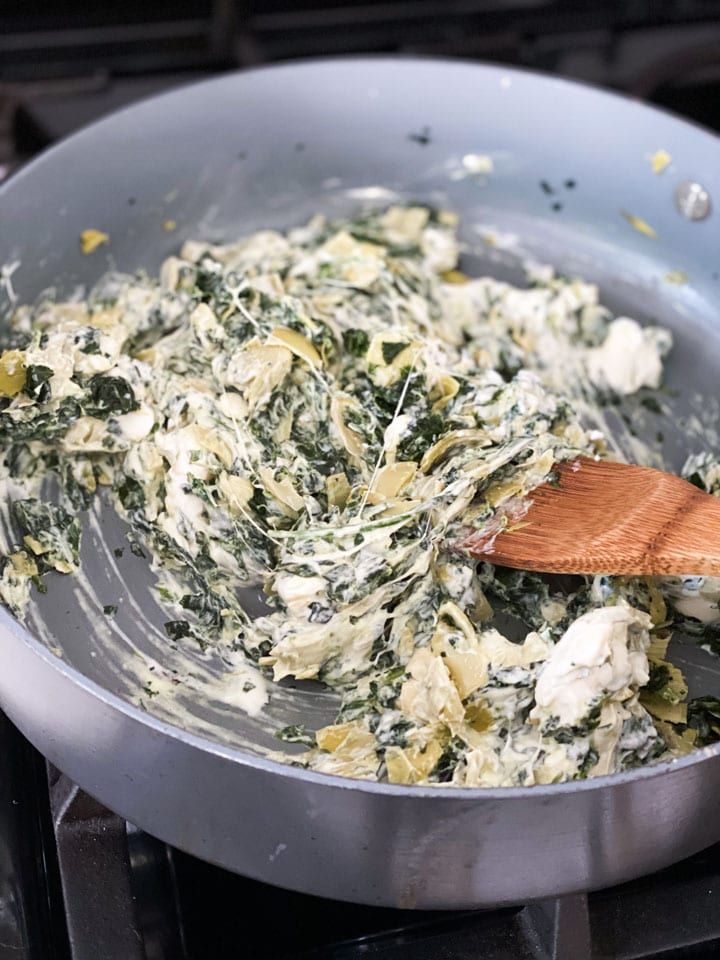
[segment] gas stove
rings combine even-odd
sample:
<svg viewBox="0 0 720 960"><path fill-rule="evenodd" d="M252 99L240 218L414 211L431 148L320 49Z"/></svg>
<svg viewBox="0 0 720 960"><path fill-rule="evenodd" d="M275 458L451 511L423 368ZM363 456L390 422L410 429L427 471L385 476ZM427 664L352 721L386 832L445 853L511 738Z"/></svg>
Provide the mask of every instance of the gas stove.
<svg viewBox="0 0 720 960"><path fill-rule="evenodd" d="M0 957L16 960L232 960L356 960L370 956L390 960L662 960L720 957L720 845L660 873L609 890L491 911L419 912L374 908L329 901L273 887L229 873L165 845L108 811L47 763L0 714Z"/></svg>
<svg viewBox="0 0 720 960"><path fill-rule="evenodd" d="M609 890L494 911L408 912L342 904L275 888L227 872L163 844L111 813L52 768L0 713L0 958L19 960L223 960L240 956L255 960L343 960L368 956L396 960L625 960L720 957L720 845L658 874ZM43 5L44 13L0 11L0 180L51 143L119 106L222 70L311 55L389 52L460 56L527 66L609 86L667 107L720 131L720 3L715 0L636 0L632 3L552 0L439 0L258 2L157 0L152 5L126 0L119 14L107 3L88 14L86 5L69 1Z"/></svg>

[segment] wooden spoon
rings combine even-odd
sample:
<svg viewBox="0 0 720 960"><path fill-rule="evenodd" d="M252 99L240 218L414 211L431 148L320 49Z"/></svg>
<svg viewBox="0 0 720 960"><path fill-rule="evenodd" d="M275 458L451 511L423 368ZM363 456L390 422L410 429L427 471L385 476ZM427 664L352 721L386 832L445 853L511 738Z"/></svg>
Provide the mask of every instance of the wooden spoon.
<svg viewBox="0 0 720 960"><path fill-rule="evenodd" d="M653 469L580 457L559 466L559 485L544 484L529 494L530 506L515 529L502 533L489 543L478 534L472 534L461 543L465 549L498 565L540 572L588 574L646 575L665 574L720 575L720 500L703 492L682 478Z"/></svg>

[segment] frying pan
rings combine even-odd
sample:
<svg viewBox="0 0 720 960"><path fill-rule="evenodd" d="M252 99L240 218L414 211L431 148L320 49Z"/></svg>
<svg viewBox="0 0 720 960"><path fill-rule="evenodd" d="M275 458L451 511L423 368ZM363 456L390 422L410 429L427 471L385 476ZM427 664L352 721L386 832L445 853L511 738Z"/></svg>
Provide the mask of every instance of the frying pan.
<svg viewBox="0 0 720 960"><path fill-rule="evenodd" d="M674 193L686 181L699 184L720 206L720 140L698 128L630 100L575 84L506 68L420 59L360 58L308 62L225 76L136 105L82 131L20 171L0 192L0 263L17 264L5 293L31 302L47 289L69 296L110 268L154 271L186 236L217 241L263 227L295 226L316 211L338 216L399 197L442 204L462 214L466 270L520 280L526 256L598 282L605 302L618 311L671 326L677 342L668 367L668 384L680 393L663 425L666 462L678 468L685 455L718 442L712 426L720 355L720 215L702 202L679 212ZM310 727L331 720L335 706L332 695L311 684L281 687L262 716L249 717L232 705L231 687L212 654L169 651L147 561L126 550L118 560L112 550L126 541L123 523L102 506L84 521L85 581L57 576L35 600L24 626L0 610L0 703L41 752L85 790L150 833L197 856L266 882L331 898L401 907L452 908L508 904L614 884L662 867L720 840L720 745L706 748L677 761L581 782L526 788L483 789L401 786L341 779L282 764L269 755L275 729L304 719ZM674 652L695 693L720 693L719 667L692 644L679 642ZM177 670L173 694L139 702L144 671ZM81 255L77 237L87 227L107 231L111 243L88 256ZM648 157L662 147L673 157L667 170L654 175ZM476 154L492 157L493 172L477 175ZM651 225L654 235L634 229L628 215ZM114 621L101 616L106 603L119 605ZM666 281L685 273L683 285Z"/></svg>

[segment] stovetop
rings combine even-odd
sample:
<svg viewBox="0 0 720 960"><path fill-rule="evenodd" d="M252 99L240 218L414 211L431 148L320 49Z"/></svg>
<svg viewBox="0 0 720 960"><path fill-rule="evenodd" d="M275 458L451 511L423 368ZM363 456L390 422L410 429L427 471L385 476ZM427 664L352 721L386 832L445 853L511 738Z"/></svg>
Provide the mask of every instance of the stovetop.
<svg viewBox="0 0 720 960"><path fill-rule="evenodd" d="M439 913L396 911L337 903L278 889L234 875L164 845L110 813L51 768L0 713L0 960L307 960L348 960L367 957L401 960L669 960L720 957L720 845L662 872L607 891L496 911ZM0 181L50 143L118 106L221 70L308 55L379 52L457 55L533 67L600 83L661 104L720 131L720 2L716 0L603 0L368 0L360 4L344 0L247 0L156 0L151 4L128 0L120 5L64 2L0 6Z"/></svg>
<svg viewBox="0 0 720 960"><path fill-rule="evenodd" d="M0 957L27 960L233 960L351 960L369 957L385 960L640 960L644 958L716 960L720 953L720 845L660 873L605 891L494 911L416 912L343 904L276 888L229 873L171 848L126 823L78 789L46 762L0 713Z"/></svg>

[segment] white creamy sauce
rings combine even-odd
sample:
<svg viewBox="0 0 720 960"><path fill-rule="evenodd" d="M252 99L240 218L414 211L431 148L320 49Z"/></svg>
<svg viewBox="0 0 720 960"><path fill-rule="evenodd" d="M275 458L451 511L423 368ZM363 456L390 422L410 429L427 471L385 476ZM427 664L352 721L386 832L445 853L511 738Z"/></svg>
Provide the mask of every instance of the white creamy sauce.
<svg viewBox="0 0 720 960"><path fill-rule="evenodd" d="M556 715L561 725L574 726L586 717L589 705L605 699L632 695L648 681L648 662L645 650L649 642L649 633L652 623L648 615L621 605L592 610L575 620L553 649L539 674L535 690L536 705L531 714L532 719L542 721Z"/></svg>
<svg viewBox="0 0 720 960"><path fill-rule="evenodd" d="M667 354L672 342L668 331L660 328L643 328L630 318L618 318L611 323L603 343L589 352L588 361L588 373L593 383L600 387L606 386L621 395L633 394L642 387L658 388L661 382L663 357Z"/></svg>

